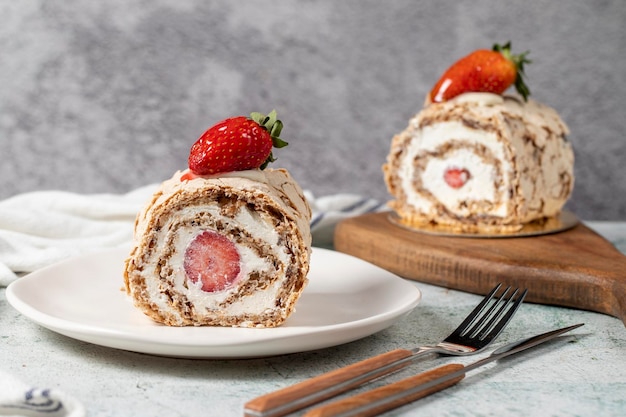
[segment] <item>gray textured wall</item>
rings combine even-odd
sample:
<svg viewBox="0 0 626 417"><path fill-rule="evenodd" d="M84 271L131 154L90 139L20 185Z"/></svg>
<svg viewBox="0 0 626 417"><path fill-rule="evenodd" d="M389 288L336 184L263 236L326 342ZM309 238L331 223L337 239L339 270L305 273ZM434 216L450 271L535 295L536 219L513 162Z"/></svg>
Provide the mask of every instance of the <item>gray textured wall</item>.
<svg viewBox="0 0 626 417"><path fill-rule="evenodd" d="M511 39L515 52L530 50L534 63L526 69L533 97L556 108L571 128L576 157L576 187L568 207L584 219L626 219L625 106L626 92L626 0L434 1L398 0L241 1L115 0L96 2L66 1L0 0L0 198L36 189L60 189L79 192L122 192L169 177L174 170L184 168L191 143L211 124L229 116L276 108L285 124L283 136L292 144L276 152L279 165L289 168L303 186L318 195L348 191L387 200L380 167L386 156L391 137L405 127L409 118L418 111L429 88L448 65L471 50Z"/></svg>

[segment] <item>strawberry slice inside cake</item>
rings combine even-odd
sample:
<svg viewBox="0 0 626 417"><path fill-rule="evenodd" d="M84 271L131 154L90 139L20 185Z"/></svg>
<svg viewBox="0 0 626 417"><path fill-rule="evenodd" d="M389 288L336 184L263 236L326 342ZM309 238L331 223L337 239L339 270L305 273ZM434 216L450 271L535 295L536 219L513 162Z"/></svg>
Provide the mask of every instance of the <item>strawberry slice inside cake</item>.
<svg viewBox="0 0 626 417"><path fill-rule="evenodd" d="M191 241L186 250L184 256L184 269L188 279L193 283L199 285L204 292L216 292L223 291L232 287L239 277L241 269L240 264L241 260L238 252L235 246L228 238L213 231L204 231L199 234Z"/></svg>

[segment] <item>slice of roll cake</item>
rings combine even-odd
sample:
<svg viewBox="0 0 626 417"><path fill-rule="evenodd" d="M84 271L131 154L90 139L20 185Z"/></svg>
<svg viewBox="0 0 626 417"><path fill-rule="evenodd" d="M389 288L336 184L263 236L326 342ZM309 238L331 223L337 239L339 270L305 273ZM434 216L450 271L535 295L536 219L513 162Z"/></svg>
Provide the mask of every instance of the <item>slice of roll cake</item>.
<svg viewBox="0 0 626 417"><path fill-rule="evenodd" d="M555 110L536 101L528 100L529 90L523 80L523 65L530 62L526 57L527 53L512 55L509 42L503 46L496 44L492 50L479 49L460 59L444 72L428 95L423 109L411 119L407 128L393 138L383 171L388 190L395 199L388 204L398 215L402 224L419 227L438 227L443 231L478 233L514 233L531 222L541 223L558 216L571 194L574 183L574 156L571 144L567 141L568 129ZM503 95L504 91L514 85L520 96Z"/></svg>
<svg viewBox="0 0 626 417"><path fill-rule="evenodd" d="M574 180L573 165L574 156L571 145L566 139L567 127L553 109L532 100L525 102L515 98L486 93L466 93L443 103L432 103L415 116L404 131L394 137L384 170L385 178L389 191L396 199L389 204L405 222L412 225L435 224L450 227L462 232L511 231L519 230L526 223L558 215L572 192Z"/></svg>
<svg viewBox="0 0 626 417"><path fill-rule="evenodd" d="M242 170L228 170L209 174L197 172L215 165L208 157L222 147L208 130L192 149L190 164L194 169L179 172L161 185L151 200L139 214L136 221L134 245L125 265L125 285L136 306L155 321L172 326L201 325L251 327L273 327L281 325L290 315L306 285L311 249L310 217L311 211L300 187L285 169L257 169L254 163ZM256 128L266 131L262 119ZM237 148L230 140L224 147ZM198 164L193 162L194 158L206 159ZM258 164L272 157L267 154ZM232 160L251 159L246 156L238 158Z"/></svg>

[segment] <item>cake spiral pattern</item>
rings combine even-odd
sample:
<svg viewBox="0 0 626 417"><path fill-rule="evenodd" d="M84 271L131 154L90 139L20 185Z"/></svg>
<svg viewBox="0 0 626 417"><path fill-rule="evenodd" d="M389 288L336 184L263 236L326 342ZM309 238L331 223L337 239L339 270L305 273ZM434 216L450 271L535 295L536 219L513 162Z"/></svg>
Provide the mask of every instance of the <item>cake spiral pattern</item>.
<svg viewBox="0 0 626 417"><path fill-rule="evenodd" d="M388 190L396 199L389 204L404 222L415 225L426 224L450 227L461 232L478 232L486 230L516 231L526 223L558 215L572 192L574 183L573 166L574 155L571 145L566 138L568 128L554 110L533 100L523 101L514 97L485 93L465 93L449 101L429 104L410 121L407 128L393 138L390 151L383 169Z"/></svg>
<svg viewBox="0 0 626 417"><path fill-rule="evenodd" d="M311 249L310 218L312 213L300 187L285 169L253 170L219 174L213 177L183 177L184 172L177 172L171 179L164 182L136 219L134 245L125 264L125 286L135 305L155 321L174 326L203 325L247 327L273 327L281 325L294 310L295 304L306 285ZM222 258L218 275L212 277L202 276L202 269L211 266L211 256L216 253Z"/></svg>

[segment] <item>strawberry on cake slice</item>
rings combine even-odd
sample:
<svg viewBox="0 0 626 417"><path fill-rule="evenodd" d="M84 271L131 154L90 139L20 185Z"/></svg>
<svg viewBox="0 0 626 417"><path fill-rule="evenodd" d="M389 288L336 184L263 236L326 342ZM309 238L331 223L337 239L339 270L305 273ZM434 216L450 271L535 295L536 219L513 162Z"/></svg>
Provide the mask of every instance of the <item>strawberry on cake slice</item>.
<svg viewBox="0 0 626 417"><path fill-rule="evenodd" d="M125 286L136 307L156 321L170 326L190 326L275 327L284 323L294 310L295 305L306 285L311 251L310 208L299 186L285 169L266 169L267 164L273 161L272 148L287 145L279 137L283 125L273 112L268 115L253 113L250 118L236 117L224 120L207 130L192 146L189 157L189 169L175 173L172 178L164 182L137 217L134 233L134 245L125 264Z"/></svg>
<svg viewBox="0 0 626 417"><path fill-rule="evenodd" d="M509 43L503 46L497 45L491 50L477 50L453 64L440 78L427 96L423 109L409 121L408 128L394 136L383 170L388 190L395 199L389 203L404 224L464 233L515 233L531 222L544 222L559 215L572 192L574 181L574 156L571 144L567 139L568 128L554 109L528 98L529 90L523 79L523 65L529 62L525 54L512 56ZM518 95L504 95L505 91L514 84Z"/></svg>

